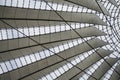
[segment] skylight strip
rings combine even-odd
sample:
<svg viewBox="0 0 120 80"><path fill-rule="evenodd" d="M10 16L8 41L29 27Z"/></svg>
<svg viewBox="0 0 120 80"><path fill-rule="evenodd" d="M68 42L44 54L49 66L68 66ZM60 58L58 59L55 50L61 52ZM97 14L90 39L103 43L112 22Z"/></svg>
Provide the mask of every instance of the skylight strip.
<svg viewBox="0 0 120 80"><path fill-rule="evenodd" d="M51 26L41 27L43 26L39 27L32 27L26 28L28 27L24 28L18 28L18 30L28 36L34 36L48 34L53 33L66 31L71 30L70 26L63 24L61 25ZM24 35L20 33L13 29L1 29L0 32L0 40L4 40L9 39L17 38L20 37L18 38L26 37ZM87 23L86 26L83 24L75 23L71 23L71 27L74 29L85 28L83 27L88 27Z"/></svg>
<svg viewBox="0 0 120 80"><path fill-rule="evenodd" d="M110 57L115 58L120 58L120 56L119 52L114 51L110 56Z"/></svg>
<svg viewBox="0 0 120 80"><path fill-rule="evenodd" d="M111 69L106 72L106 73L102 78L102 80L109 80L112 75L112 73L113 73L116 66L117 66L118 62L114 64Z"/></svg>
<svg viewBox="0 0 120 80"><path fill-rule="evenodd" d="M1 70L2 72L0 72L2 74L8 72L8 71L12 71L12 70L22 67L22 66L25 66L29 64L33 63L40 60L44 59L51 56L54 55L55 52L57 54L72 47L70 48L74 47L82 43L82 42L85 42L82 39L76 39L54 47L52 48L49 48L49 50L51 50L52 52L48 51L48 50L44 50L45 51L37 52L33 54L27 55L7 61L9 61L1 62L0 65L3 70L3 71ZM86 38L86 41L92 39L90 37L89 38ZM53 54L52 52L54 52ZM16 66L15 68L14 66ZM15 64L15 63L17 63ZM10 65L10 64L12 64ZM13 65L15 65L13 66ZM13 68L14 67L14 68ZM8 68L8 69L7 69Z"/></svg>
<svg viewBox="0 0 120 80"><path fill-rule="evenodd" d="M104 62L104 59L102 59L100 60L91 66L86 70L85 69L86 72L83 76L78 79L80 80L87 80L90 76L91 75L95 72L95 70L97 70L100 65ZM89 73L90 75L88 75ZM86 73L87 73L87 74L86 75Z"/></svg>
<svg viewBox="0 0 120 80"><path fill-rule="evenodd" d="M79 56L74 57L74 58L75 59L71 60L71 64L69 63L68 63L57 69L50 73L45 76L44 76L41 78L37 80L44 80L46 76L46 79L53 80L60 76L66 72L74 67L73 65L77 65L79 63L84 60L92 54L94 50L90 50L92 51L89 51L79 55ZM56 77L53 73L57 74ZM58 73L56 73L56 72L57 72Z"/></svg>
<svg viewBox="0 0 120 80"><path fill-rule="evenodd" d="M13 0L15 1L9 0L1 0L1 1L0 5L5 6L10 6L15 7L26 8L37 9L48 10L52 10L45 2L41 0L41 1L27 0ZM76 5L72 6L74 5L69 5L68 3L68 5L56 3L50 2L48 2L49 6L50 4L54 10L61 11L76 12L85 12L89 13L93 12L94 14L95 12L96 11L89 9L89 11L87 12L88 9L84 7Z"/></svg>

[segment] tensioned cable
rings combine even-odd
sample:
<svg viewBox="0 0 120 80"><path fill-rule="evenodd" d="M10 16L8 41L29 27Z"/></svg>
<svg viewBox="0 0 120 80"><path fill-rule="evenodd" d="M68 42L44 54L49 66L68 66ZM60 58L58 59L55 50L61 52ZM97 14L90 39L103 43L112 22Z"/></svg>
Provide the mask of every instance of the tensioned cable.
<svg viewBox="0 0 120 80"><path fill-rule="evenodd" d="M33 41L39 45L53 53L55 53L53 54L59 57L69 63L73 66L82 71L83 72L84 72L92 77L96 80L97 80L95 77L89 74L83 70L76 66L72 63L66 59L65 59L51 50L46 47L42 44L41 44L35 40L23 33L12 26L3 20L1 18L1 22L5 23L6 24L17 31L24 35L26 37ZM32 73L30 74L29 74L23 77L18 79L19 80L20 80L28 76L34 74Z"/></svg>
<svg viewBox="0 0 120 80"><path fill-rule="evenodd" d="M60 19L61 17L64 21L66 23L70 26L72 30L76 32L78 36L79 35L82 39L82 35L81 37L80 34L76 31L69 25L67 21L65 21L63 17L57 13L54 9L53 11L55 11L55 13L59 16L60 16ZM86 42L90 47L94 49L88 42ZM33 41L38 43L38 42L31 38ZM1 20L2 22L6 23L5 21ZM100 54L98 55L102 58L103 58ZM112 66L107 62L109 64L110 68ZM25 34L19 31L21 33L25 35ZM44 1L49 5L45 0ZM14 28L14 29L18 31L18 30ZM28 36L25 37L29 37L30 40L30 37ZM47 47L46 49L48 49L50 51ZM40 42L39 44L41 45ZM11 26L10 24L9 26ZM50 5L50 7L51 7L51 6ZM7 25L8 25L9 24L7 24ZM12 27L13 27L13 26L12 25ZM83 38L83 40L84 40L84 39ZM43 46L43 45L42 44L42 46ZM45 47L44 46L44 48L45 48ZM97 53L98 53L98 52L97 51ZM59 56L59 55L58 54L58 56ZM105 60L105 62L106 62L106 61Z"/></svg>

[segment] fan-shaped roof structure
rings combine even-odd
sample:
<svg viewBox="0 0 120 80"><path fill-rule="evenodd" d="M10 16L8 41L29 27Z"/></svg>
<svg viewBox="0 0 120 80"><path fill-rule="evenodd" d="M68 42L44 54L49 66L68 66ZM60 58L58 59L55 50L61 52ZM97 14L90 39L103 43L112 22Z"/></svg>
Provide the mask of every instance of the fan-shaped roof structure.
<svg viewBox="0 0 120 80"><path fill-rule="evenodd" d="M119 51L120 53L120 14L120 0L1 0L0 5L0 80L120 80L120 56Z"/></svg>

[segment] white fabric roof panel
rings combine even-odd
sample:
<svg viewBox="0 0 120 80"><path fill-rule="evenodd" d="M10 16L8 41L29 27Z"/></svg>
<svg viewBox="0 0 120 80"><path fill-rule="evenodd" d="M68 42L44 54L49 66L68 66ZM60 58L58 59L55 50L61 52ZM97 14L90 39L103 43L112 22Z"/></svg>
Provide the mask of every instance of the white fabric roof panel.
<svg viewBox="0 0 120 80"><path fill-rule="evenodd" d="M32 38L34 40L35 40L41 44L45 43L58 41L61 40L62 41L63 40L70 39L81 38L82 36L82 38L94 36L98 36L107 35L105 33L100 31L95 28L91 27L87 27L89 28L83 28L74 30L76 31L81 35L79 36L72 30L65 31L54 33L42 35L36 36L38 35L29 37ZM24 38L17 38L19 39L15 38L17 39L2 40L0 42L1 50L0 51L5 51L6 50L18 48L23 47L35 45L36 45L38 44L26 37Z"/></svg>
<svg viewBox="0 0 120 80"><path fill-rule="evenodd" d="M101 80L104 76L105 79L116 80L120 78L119 70L120 72L118 57L119 59L119 33L119 11L120 7L117 5L120 5L120 1L118 0L60 0L21 0L1 0L0 7L0 65L0 80L55 80L77 80L81 77L87 76L87 80ZM65 65L70 68L67 68L57 72L55 72L57 70ZM109 70L113 70L112 76L106 76L106 74ZM89 77L84 71L88 71L87 73L92 73ZM66 65L72 63L76 66ZM115 70L113 66L114 64L118 64L115 68ZM41 44L47 48L43 48L42 46L38 45ZM54 72L54 75L49 74L52 72ZM50 10L50 6L54 8ZM103 62L96 64L102 60ZM20 32L15 30L16 29L20 30ZM49 52L48 48L49 49L53 52ZM73 27L74 31L70 28ZM89 69L93 70L90 72L89 71ZM48 4L45 3L48 1ZM21 35L24 34L25 32L25 35Z"/></svg>
<svg viewBox="0 0 120 80"><path fill-rule="evenodd" d="M73 4L74 6L77 5L82 6L88 8L99 12L102 13L102 12L95 0L45 0L48 1L53 2L61 4L63 4L67 5L68 4L72 6ZM110 16L110 14L103 5L99 2L98 2L104 13L105 14Z"/></svg>
<svg viewBox="0 0 120 80"><path fill-rule="evenodd" d="M107 23L102 21L97 15L88 13L79 13L71 12L73 13L69 12L57 11L57 13L61 15L61 17L58 16L54 11L44 10L40 10L28 9L18 8L8 7L4 7L0 6L0 10L3 12L0 14L0 19L1 17L4 21L4 19L15 20L15 19L20 20L32 20L39 21L37 20L44 21L52 21L57 22L55 21L60 22L66 22L64 21L70 22L83 23L87 23L94 24L103 25L107 26ZM9 24L13 26L16 24ZM64 18L64 20L60 18L62 17ZM7 14L8 13L10 14ZM29 27L29 24L28 25Z"/></svg>
<svg viewBox="0 0 120 80"><path fill-rule="evenodd" d="M106 59L107 63L104 61L102 65L101 63L101 66L91 75L95 76L96 79L100 80L102 77L111 67L109 65L112 65L113 65L119 60L114 58L108 58L110 59ZM94 80L91 76L88 80ZM108 62L109 64L108 66Z"/></svg>
<svg viewBox="0 0 120 80"><path fill-rule="evenodd" d="M101 49L97 51L98 53L95 52L94 54L90 55L89 57L85 59L84 61L80 62L79 64L77 64L77 67L79 67L81 70L84 70L95 63L95 62L99 61L102 58L98 55L98 53L103 57L104 57L110 54L110 53L112 53L112 51L107 51L107 50ZM77 74L79 75L78 73L81 73L82 71L79 70L74 70L74 68L76 68L75 66L73 69L68 70L68 72L59 77L58 80L60 80L63 79L64 77L67 77L68 80L70 79ZM73 80L75 80L74 78Z"/></svg>
<svg viewBox="0 0 120 80"><path fill-rule="evenodd" d="M62 59L56 55L54 55L52 56L47 58L40 61L38 61L30 65L17 69L20 73L21 71L21 77L22 77L28 74L38 70L38 69L42 69L50 65L63 61L63 59ZM87 51L92 50L92 49L88 44L87 45L85 41L84 43L82 43L79 45L64 51L59 53L58 55L64 58L64 59L68 59L75 56ZM98 39L94 39L87 41L90 45L92 45L93 48L95 48L103 46L107 44L107 43ZM34 66L36 65L38 66L34 67L31 66ZM32 70L28 68L31 68L32 67L32 68Z"/></svg>
<svg viewBox="0 0 120 80"><path fill-rule="evenodd" d="M114 71L111 76L110 79L111 80L119 80L120 79L120 75L119 77L118 72L120 74L119 70L120 72L120 64L118 64L115 69L118 73L117 73Z"/></svg>

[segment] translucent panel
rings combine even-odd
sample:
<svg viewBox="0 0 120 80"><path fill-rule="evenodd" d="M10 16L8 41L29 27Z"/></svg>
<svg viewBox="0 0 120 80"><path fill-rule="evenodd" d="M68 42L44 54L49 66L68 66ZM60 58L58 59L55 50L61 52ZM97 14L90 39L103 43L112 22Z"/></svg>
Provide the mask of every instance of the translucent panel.
<svg viewBox="0 0 120 80"><path fill-rule="evenodd" d="M39 54L40 53L37 53L35 54L36 60L40 60L41 58Z"/></svg>
<svg viewBox="0 0 120 80"><path fill-rule="evenodd" d="M63 67L59 68L60 73L63 74L65 72L63 68L61 68Z"/></svg>
<svg viewBox="0 0 120 80"><path fill-rule="evenodd" d="M58 53L70 48L71 48L80 44L83 42L85 41L83 41L79 42L78 44L78 40L80 41L80 39L74 39L76 40L73 40L69 41L64 44L61 44L52 48L49 49L51 50L46 50L39 52L37 52L33 54L22 56L24 57L17 58L14 60L10 60L11 63L7 64L6 64L9 69L9 71L14 70L12 69L16 69L20 67L25 66L32 63L40 60L48 57L54 55L54 53ZM75 65L80 62L77 62L81 60L76 60L80 58L76 58L74 62L73 60L73 64ZM83 57L79 59L83 60L84 58L82 55L81 57ZM85 57L89 56L87 55L87 53Z"/></svg>
<svg viewBox="0 0 120 80"><path fill-rule="evenodd" d="M102 78L102 80L110 80L110 76L111 78L113 71L114 73L114 70L116 67L118 63L117 61L117 63L113 65L111 69L106 72L106 73Z"/></svg>
<svg viewBox="0 0 120 80"><path fill-rule="evenodd" d="M48 26L44 27L40 26L42 27L34 27L26 28L28 27L23 28L19 28L17 29L18 31L17 31L13 29L1 29L0 32L0 40L9 39L21 37L31 36L38 35L46 34L58 32L69 30L71 30L71 29L67 24L66 26L62 25L61 26L59 25L55 25L57 26L52 26L46 27ZM73 24L70 26L75 26L75 24ZM75 27L73 27L73 29L78 29ZM18 32L19 30L21 32ZM80 28L79 26L78 28Z"/></svg>
<svg viewBox="0 0 120 80"><path fill-rule="evenodd" d="M16 58L15 60L18 67L22 67L22 66L21 62L19 58Z"/></svg>
<svg viewBox="0 0 120 80"><path fill-rule="evenodd" d="M40 51L40 55L42 59L46 57L45 53L44 52L43 50L41 53Z"/></svg>
<svg viewBox="0 0 120 80"><path fill-rule="evenodd" d="M40 32L41 34L45 34L45 30L43 26L41 29L40 27Z"/></svg>
<svg viewBox="0 0 120 80"><path fill-rule="evenodd" d="M25 57L27 64L30 64L31 62L30 56L26 55Z"/></svg>
<svg viewBox="0 0 120 80"><path fill-rule="evenodd" d="M9 0L2 0L0 4L1 5L11 6L16 7L20 7L29 8L42 9L51 10L52 9L60 11L71 11L76 12L78 7L77 5L71 6L73 5L69 6L69 4L67 5L54 3L48 2L48 3L47 5L44 1L40 1L28 0L13 0L15 1ZM79 10L80 12L83 10Z"/></svg>
<svg viewBox="0 0 120 80"><path fill-rule="evenodd" d="M50 75L48 75L45 77L49 80L53 80Z"/></svg>
<svg viewBox="0 0 120 80"><path fill-rule="evenodd" d="M29 35L33 36L34 34L34 29L33 28L29 28L30 35L29 33Z"/></svg>
<svg viewBox="0 0 120 80"><path fill-rule="evenodd" d="M54 80L56 77L56 76L54 72L51 72L50 74Z"/></svg>
<svg viewBox="0 0 120 80"><path fill-rule="evenodd" d="M7 67L7 68L10 72L12 69L11 63L8 61L5 62L5 63Z"/></svg>
<svg viewBox="0 0 120 80"><path fill-rule="evenodd" d="M44 59L48 58L52 56L57 56L59 61L59 56L58 56L54 54L58 54L63 51L68 50L86 41L96 37L110 44L105 46L101 48L103 48L107 50L113 50L114 52L110 55L92 65L88 66L87 67L84 71L80 80L86 80L91 77L94 73L102 64L105 60L103 59L114 58L120 58L120 53L119 55L120 49L120 29L119 31L120 21L119 17L120 7L117 5L120 5L120 1L118 0L98 0L100 1L92 0L85 0L87 1L81 0L71 0L67 1L61 0L1 0L0 3L1 6L0 9L3 10L0 14L1 18L0 26L0 40L1 44L5 43L6 46L2 45L1 48L0 49L3 49L3 51L1 54L3 53L3 55L1 55L0 72L4 77L0 77L1 80L5 80L10 78L11 80L18 77L19 76L24 78L22 79L26 79L27 77L31 77L31 79L36 79L41 75L36 73L39 71L38 66L33 66L33 68L36 67L35 72L31 70L30 69L30 74L26 71L21 72L26 75L18 74L15 69L19 69L19 70L28 65L31 65L33 63L41 62L43 58ZM70 62L66 61L60 62L63 64L58 66L56 67L58 68L53 69L51 68L49 72L44 75L40 80L52 80L64 75L67 71L71 70L78 64L89 57L96 49L92 50L88 52L83 53L80 55L73 57L68 61ZM88 29L85 34L88 38L77 39L73 40L67 41L58 45L52 46L54 45L49 45L49 41L53 42L52 41L53 38L59 36L53 36L52 38L52 35L60 33L60 37L59 41L62 40L62 36L64 37L63 33L69 31L67 35L65 36L74 36L72 32L73 32L72 28L73 29L77 31L76 29L86 28L87 27L95 27L103 32L101 34L105 32L107 34L100 36L102 35L98 35L99 37L95 34L100 32L98 31L94 32L94 30L92 31L87 34ZM23 43L20 44L20 40L27 38L26 36L34 37L34 40L41 42L43 40L40 38L36 38L44 36L47 38L44 39L48 40L48 46L44 45L49 48L48 49L33 51L37 49L33 47L29 48L34 52L31 52L27 54L23 51L23 55L19 54L21 55L16 56L17 52L15 55L11 52L20 48L28 47L32 45L20 47ZM50 18L44 23L44 21L42 26L42 21L40 24L41 18L46 16L40 16L38 15L40 11L45 11L47 10L50 15L52 11L56 13L59 13L57 17L54 18L57 20L62 20L62 23L58 21L58 22L49 20ZM81 17L80 20L83 20L81 24L78 19L75 24L73 20L71 23L67 23L70 21L64 19L66 16L70 18L69 20L72 20L72 15L73 15L77 14L85 13L83 14L91 13L89 14L94 15L92 20L88 18L92 16L90 16L90 15L86 17L86 15ZM104 80L109 80L115 71L115 69L117 65L120 61L115 64L116 65L110 65L111 69L101 78ZM19 20L23 14L19 14L15 14L20 10L17 9L22 9L24 8L25 10L25 17L22 18L27 20ZM99 23L100 20L105 21L104 26L102 25L94 23L95 22ZM35 11L33 10L39 11L38 13L34 15L34 13L33 14L29 13L30 9L33 12ZM5 8L10 8L14 7L15 10L11 10L5 11ZM32 15L35 17L35 20L28 20ZM2 20L9 23L8 24L8 25L5 24L1 24ZM70 13L70 16L64 15L64 18L62 13L67 14L65 13ZM14 50L12 47L12 43L17 45L18 43L18 46L14 46ZM86 49L90 47L88 46L84 47L83 45L83 49ZM97 22L96 18L96 17L101 18ZM82 35L85 33L79 33L76 35ZM35 43L31 41L30 40L29 44ZM88 22L84 23L84 22L84 18ZM11 11L14 15L10 14L9 11ZM93 45L93 46L97 44L101 45L100 44L99 42ZM20 15L19 18L14 18L18 16L18 15ZM7 52L5 56L3 52ZM37 74L37 76L34 77L34 74ZM11 18L7 18L8 15ZM88 23L90 22L89 21L94 22L92 23ZM92 34L92 36L88 36L90 34ZM72 37L68 38L72 40ZM53 17L56 15L54 13ZM58 18L57 18L58 16L62 16ZM48 38L45 36L50 36ZM44 70L47 69L46 66ZM77 20L77 17L74 19ZM4 48L5 48L7 49L5 51ZM5 17L3 16L7 14ZM48 15L48 17L52 17L50 16ZM13 27L7 26L9 25ZM15 27L15 29L11 28ZM22 49L20 49L21 53ZM9 75L13 75L12 77ZM44 14L43 12L41 15ZM17 29L18 31L14 30ZM50 66L53 67L54 65ZM102 47L100 46L100 47L98 49ZM8 6L6 7L3 6ZM14 19L19 19L17 20ZM20 26L18 25L21 24ZM74 37L77 38L79 37ZM15 40L16 42L13 41ZM25 44L27 43L26 41ZM66 54L65 57L67 56ZM67 62L65 63L62 62ZM75 76L70 76L73 77ZM98 76L93 76L96 77Z"/></svg>
<svg viewBox="0 0 120 80"><path fill-rule="evenodd" d="M5 63L2 63L0 64L3 71L4 72L8 72L8 71L7 67Z"/></svg>
<svg viewBox="0 0 120 80"><path fill-rule="evenodd" d="M74 64L73 64L71 60L71 63L65 64L67 65L69 69L73 67Z"/></svg>
<svg viewBox="0 0 120 80"><path fill-rule="evenodd" d="M91 76L89 75L93 75L91 74L95 72L95 71L104 61L102 58L101 60L97 62L91 66L85 71L87 74L84 74L81 78L80 76L79 80L83 80L83 78L86 80Z"/></svg>
<svg viewBox="0 0 120 80"><path fill-rule="evenodd" d="M32 54L31 53L30 58L32 62L36 62L36 58L34 54Z"/></svg>
<svg viewBox="0 0 120 80"><path fill-rule="evenodd" d="M23 66L27 64L25 58L24 57L20 57L21 62Z"/></svg>
<svg viewBox="0 0 120 80"><path fill-rule="evenodd" d="M15 60L10 60L11 65L13 69L16 69L17 68L17 64L16 64Z"/></svg>
<svg viewBox="0 0 120 80"><path fill-rule="evenodd" d="M8 37L9 39L13 38L13 34L14 34L12 30L13 29L9 30L7 28Z"/></svg>
<svg viewBox="0 0 120 80"><path fill-rule="evenodd" d="M0 40L2 40L2 33L0 29Z"/></svg>
<svg viewBox="0 0 120 80"><path fill-rule="evenodd" d="M43 79L38 79L41 80L49 80L45 77L41 78Z"/></svg>
<svg viewBox="0 0 120 80"><path fill-rule="evenodd" d="M1 30L2 37L3 39L7 39L7 34L6 30Z"/></svg>
<svg viewBox="0 0 120 80"><path fill-rule="evenodd" d="M62 44L61 46L60 44L59 49L61 51L65 50ZM71 43L70 42L70 44L71 44ZM73 47L73 46L72 45L72 47Z"/></svg>
<svg viewBox="0 0 120 80"><path fill-rule="evenodd" d="M46 57L49 57L50 55L50 51L49 50L45 50L44 52L46 55Z"/></svg>
<svg viewBox="0 0 120 80"><path fill-rule="evenodd" d="M1 65L0 68L0 74L4 73L3 72Z"/></svg>
<svg viewBox="0 0 120 80"><path fill-rule="evenodd" d="M74 65L78 64L75 62L77 61L75 61L70 62Z"/></svg>
<svg viewBox="0 0 120 80"><path fill-rule="evenodd" d="M83 55L89 54L88 53L93 51L89 51L87 54L87 52L80 55L79 56L83 56L83 59L81 60L82 59L77 56L73 58L75 59L73 59L69 62L71 63L66 63L66 64L60 67L54 71L46 75L47 76L51 74L51 73L55 73L56 75L57 76L53 75L50 75L54 77L54 79L55 79L63 74L67 71L73 68L74 66L75 65L76 65L82 61L89 56L90 55L84 56ZM42 78L41 77L41 79L42 79Z"/></svg>

